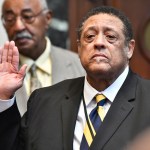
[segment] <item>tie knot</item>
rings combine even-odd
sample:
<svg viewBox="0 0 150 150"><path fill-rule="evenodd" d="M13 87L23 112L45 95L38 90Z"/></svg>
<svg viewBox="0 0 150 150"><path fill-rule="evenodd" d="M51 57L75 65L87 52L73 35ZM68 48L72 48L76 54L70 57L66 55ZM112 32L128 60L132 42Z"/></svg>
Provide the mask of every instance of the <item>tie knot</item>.
<svg viewBox="0 0 150 150"><path fill-rule="evenodd" d="M36 67L35 63L31 66L30 70L31 76L34 77L36 76Z"/></svg>
<svg viewBox="0 0 150 150"><path fill-rule="evenodd" d="M103 106L106 101L106 97L102 94L98 94L97 93L96 98L97 105L102 106Z"/></svg>

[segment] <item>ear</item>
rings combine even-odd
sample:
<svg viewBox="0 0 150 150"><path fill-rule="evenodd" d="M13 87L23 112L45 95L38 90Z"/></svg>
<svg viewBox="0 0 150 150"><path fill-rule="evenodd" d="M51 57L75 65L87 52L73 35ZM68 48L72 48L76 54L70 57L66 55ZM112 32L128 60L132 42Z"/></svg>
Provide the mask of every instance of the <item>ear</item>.
<svg viewBox="0 0 150 150"><path fill-rule="evenodd" d="M135 45L135 39L134 41L133 39L129 41L127 55L127 56L129 60L132 56L134 51Z"/></svg>
<svg viewBox="0 0 150 150"><path fill-rule="evenodd" d="M48 29L51 21L52 15L52 11L48 10L47 10L45 14L46 27L46 29Z"/></svg>
<svg viewBox="0 0 150 150"><path fill-rule="evenodd" d="M81 47L81 43L79 39L77 41L78 53L80 53Z"/></svg>

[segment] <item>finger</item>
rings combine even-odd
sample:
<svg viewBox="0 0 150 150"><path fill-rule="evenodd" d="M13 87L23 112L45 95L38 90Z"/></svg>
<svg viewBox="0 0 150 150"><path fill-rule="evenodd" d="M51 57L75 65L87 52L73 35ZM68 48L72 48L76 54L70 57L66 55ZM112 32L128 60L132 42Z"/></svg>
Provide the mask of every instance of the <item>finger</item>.
<svg viewBox="0 0 150 150"><path fill-rule="evenodd" d="M15 45L12 50L12 65L14 66L15 70L17 70L18 72L19 60L19 54L18 49Z"/></svg>
<svg viewBox="0 0 150 150"><path fill-rule="evenodd" d="M26 70L27 66L25 63L20 69L18 73L21 74L22 77L24 78L26 74Z"/></svg>
<svg viewBox="0 0 150 150"><path fill-rule="evenodd" d="M0 47L0 63L2 63L2 54L4 47Z"/></svg>
<svg viewBox="0 0 150 150"><path fill-rule="evenodd" d="M3 51L2 52L2 63L5 62L7 62L7 58L9 49L9 42L7 42L9 41L5 42Z"/></svg>
<svg viewBox="0 0 150 150"><path fill-rule="evenodd" d="M8 62L11 63L12 63L13 57L13 50L15 46L14 40L13 42L12 40L9 44L8 58L7 56L8 59Z"/></svg>

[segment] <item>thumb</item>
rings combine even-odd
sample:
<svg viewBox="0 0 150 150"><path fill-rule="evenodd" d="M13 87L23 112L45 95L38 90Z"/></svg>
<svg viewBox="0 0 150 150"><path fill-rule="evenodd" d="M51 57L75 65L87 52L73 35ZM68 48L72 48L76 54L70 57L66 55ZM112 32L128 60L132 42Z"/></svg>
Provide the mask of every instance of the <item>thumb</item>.
<svg viewBox="0 0 150 150"><path fill-rule="evenodd" d="M23 79L25 77L26 73L27 65L25 63L20 69L18 73L22 75Z"/></svg>

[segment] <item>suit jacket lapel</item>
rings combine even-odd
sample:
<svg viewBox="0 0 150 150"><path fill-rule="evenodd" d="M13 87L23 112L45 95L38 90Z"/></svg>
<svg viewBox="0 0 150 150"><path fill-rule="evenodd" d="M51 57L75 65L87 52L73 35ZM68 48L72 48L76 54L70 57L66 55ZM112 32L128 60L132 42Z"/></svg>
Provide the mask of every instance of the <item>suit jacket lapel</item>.
<svg viewBox="0 0 150 150"><path fill-rule="evenodd" d="M83 91L84 78L80 78L70 85L70 90L67 94L66 92L66 97L64 101L62 103L62 113L63 129L63 137L64 149L67 150L72 150L73 148L73 142L74 132L77 116L80 103Z"/></svg>
<svg viewBox="0 0 150 150"><path fill-rule="evenodd" d="M134 103L130 103L130 101L134 101L135 97L136 86L137 80L132 73L129 74L125 82L120 90L117 95L106 116L103 123L102 124L96 135L96 136L92 144L90 149L93 150L98 150L103 148L103 147L109 140L112 136L117 130L120 125L121 127L121 125L127 116L131 113L134 106Z"/></svg>
<svg viewBox="0 0 150 150"><path fill-rule="evenodd" d="M66 62L65 58L66 59L63 55L65 54L63 54L64 50L62 50L59 48L57 48L52 45L51 48L51 53L50 55L52 63L52 84L54 84L58 82L58 81L62 81L62 80L66 79L67 75L68 75L67 68L70 67L72 66L69 66L73 64L69 61L69 58ZM60 66L62 67L57 67Z"/></svg>
<svg viewBox="0 0 150 150"><path fill-rule="evenodd" d="M51 52L50 57L51 55L52 69L52 84L55 84L56 83L58 79L63 79L61 80L66 79L64 77L64 73L59 73L61 72L60 69L62 69L57 67L60 66L64 68L65 67L66 67L64 63L64 61L62 61L62 64L59 58L61 58L59 55L61 54L57 54L57 49L54 48L56 47L51 46Z"/></svg>

